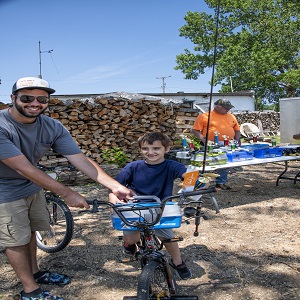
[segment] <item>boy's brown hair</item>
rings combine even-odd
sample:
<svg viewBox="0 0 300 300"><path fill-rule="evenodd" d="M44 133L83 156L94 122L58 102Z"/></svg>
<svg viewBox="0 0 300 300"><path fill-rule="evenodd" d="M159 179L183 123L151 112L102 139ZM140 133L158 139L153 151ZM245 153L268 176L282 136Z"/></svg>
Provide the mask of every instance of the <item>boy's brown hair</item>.
<svg viewBox="0 0 300 300"><path fill-rule="evenodd" d="M138 142L139 148L141 148L141 145L145 143L147 143L151 145L156 141L161 141L162 145L166 148L170 147L171 142L168 136L162 133L158 132L153 132L149 133L145 133L143 136L139 137Z"/></svg>

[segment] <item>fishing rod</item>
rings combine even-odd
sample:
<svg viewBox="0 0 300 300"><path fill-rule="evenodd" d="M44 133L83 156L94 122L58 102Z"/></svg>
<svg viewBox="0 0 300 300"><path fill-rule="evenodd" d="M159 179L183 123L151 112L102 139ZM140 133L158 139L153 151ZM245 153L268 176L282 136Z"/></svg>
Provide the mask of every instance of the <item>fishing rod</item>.
<svg viewBox="0 0 300 300"><path fill-rule="evenodd" d="M216 65L217 49L218 34L219 24L220 4L220 0L218 0L217 9L216 16L215 14L216 20L216 25L214 41L214 52L212 70L211 84L210 95L209 107L208 114L207 128L205 141L204 145L203 164L202 173L205 173L206 159L208 147L208 135L209 131L210 119L212 103L212 98L214 81L215 65Z"/></svg>

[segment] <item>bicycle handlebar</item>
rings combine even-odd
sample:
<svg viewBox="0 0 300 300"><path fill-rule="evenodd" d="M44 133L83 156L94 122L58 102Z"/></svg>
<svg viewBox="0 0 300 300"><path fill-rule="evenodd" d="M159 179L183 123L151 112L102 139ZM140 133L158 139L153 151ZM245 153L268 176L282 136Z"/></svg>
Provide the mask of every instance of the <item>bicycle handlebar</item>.
<svg viewBox="0 0 300 300"><path fill-rule="evenodd" d="M155 200L155 202L132 202L124 204L114 204L109 202L98 200L87 200L88 205L93 205L92 212L97 210L98 205L106 205L113 209L114 211L126 226L138 228L152 227L159 222L163 214L164 209L167 201L178 198L180 199L177 205L184 205L187 197L206 194L212 193L216 192L216 187L200 190L188 192L183 191L175 195L169 196L160 201L158 197L150 195L151 196L136 196L132 197L136 200L140 200L149 199ZM130 221L128 216L125 215L129 212L133 213L135 219ZM200 202L196 200L192 202ZM143 213L147 210L147 214Z"/></svg>
<svg viewBox="0 0 300 300"><path fill-rule="evenodd" d="M180 200L178 203L179 205L183 205L186 203L184 203L187 197L195 196L200 195L208 194L213 193L217 191L215 187L210 187L210 188L199 190L187 192L183 190L182 192L176 195L172 196L169 197L173 199L174 196L174 198L180 198ZM193 200L195 201L191 201L188 203L195 202L200 202L197 200Z"/></svg>
<svg viewBox="0 0 300 300"><path fill-rule="evenodd" d="M155 200L155 202L160 203L161 201L158 197L153 195L148 195L150 196L134 196L132 197L136 200Z"/></svg>

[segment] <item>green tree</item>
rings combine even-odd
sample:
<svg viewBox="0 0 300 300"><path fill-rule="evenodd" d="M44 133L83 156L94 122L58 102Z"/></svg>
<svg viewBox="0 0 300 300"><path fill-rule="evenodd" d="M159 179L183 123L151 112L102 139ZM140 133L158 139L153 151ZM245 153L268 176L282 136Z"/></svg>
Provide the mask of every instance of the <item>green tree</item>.
<svg viewBox="0 0 300 300"><path fill-rule="evenodd" d="M216 12L212 15L202 12L188 12L185 17L186 25L180 28L180 36L190 39L194 46L193 51L185 49L183 54L178 55L176 59L177 65L175 69L180 70L184 73L186 79L197 79L203 73L213 66L217 8L218 2L220 2L219 13L219 23L217 41L216 63L214 85L221 84L221 92L231 92L231 79L233 84L234 91L249 90L255 90L257 103L274 103L278 106L279 98L300 96L300 4L298 0L205 0L208 6Z"/></svg>

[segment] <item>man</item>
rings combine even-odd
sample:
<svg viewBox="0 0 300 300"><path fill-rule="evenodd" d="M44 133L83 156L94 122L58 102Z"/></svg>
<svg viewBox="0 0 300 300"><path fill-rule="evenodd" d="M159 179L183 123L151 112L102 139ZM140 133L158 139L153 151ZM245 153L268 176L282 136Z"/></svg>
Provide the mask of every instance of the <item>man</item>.
<svg viewBox="0 0 300 300"><path fill-rule="evenodd" d="M208 112L202 114L198 116L195 122L193 127L192 132L195 136L199 138L202 143L205 144L207 131L208 129L208 140L214 141L214 133L218 132L219 141L224 141L224 136L226 136L229 140L233 140L240 145L240 128L235 116L229 113L230 109L234 107L229 100L223 99L218 99L214 104L214 108L210 114L210 118L209 129L208 126ZM227 180L229 169L223 169L218 172L220 176L216 180L216 187L217 187L223 190L231 190L231 187L225 184Z"/></svg>
<svg viewBox="0 0 300 300"><path fill-rule="evenodd" d="M49 190L61 196L70 207L88 208L85 198L79 194L55 180L35 166L50 148L66 157L71 164L91 178L110 189L119 199L129 198L132 192L123 186L103 171L98 164L85 156L78 147L70 134L60 122L44 115L43 112L47 109L51 94L55 92L44 79L32 77L20 78L13 86L11 98L13 104L10 108L0 111L0 245L5 247L8 260L22 284L21 300L45 299L50 300L62 300L62 298L51 294L41 289L39 283L63 285L71 282L68 276L47 271L40 271L37 264L35 231L49 230L49 218L46 210L45 199L43 189Z"/></svg>

